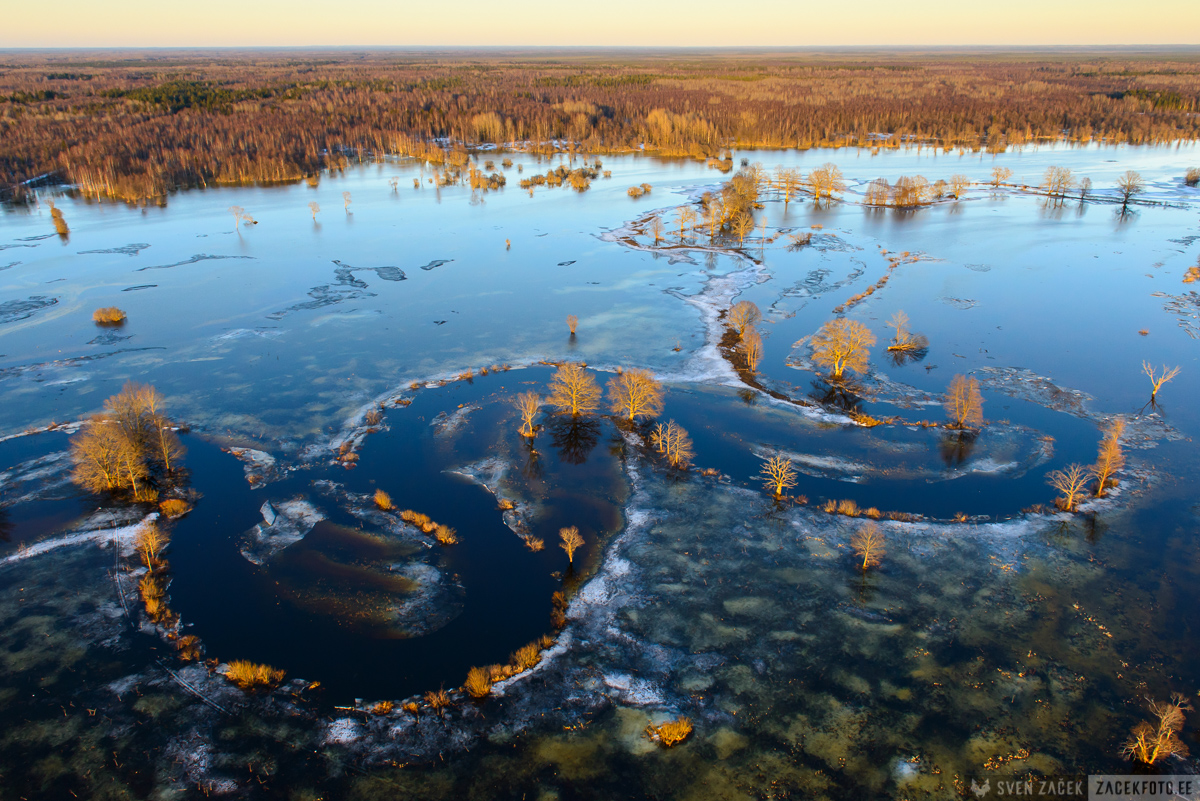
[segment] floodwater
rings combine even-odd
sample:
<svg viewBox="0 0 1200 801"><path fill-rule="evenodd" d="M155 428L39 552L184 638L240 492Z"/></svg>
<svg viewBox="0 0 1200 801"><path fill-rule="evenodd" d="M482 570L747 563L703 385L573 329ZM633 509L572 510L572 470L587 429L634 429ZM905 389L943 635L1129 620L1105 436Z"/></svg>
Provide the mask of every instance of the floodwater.
<svg viewBox="0 0 1200 801"><path fill-rule="evenodd" d="M803 797L954 797L954 776L1127 771L1120 744L1152 698L1196 694L1196 457L1200 301L1182 277L1200 256L1200 191L1182 184L1198 148L1033 147L999 155L934 151L735 152L736 160L809 169L831 160L847 175L845 202L822 205L765 195L756 230L741 247L673 233L674 209L727 178L699 163L610 156L587 192L516 184L561 162L514 153L506 189L481 193L429 183L433 169L407 160L362 165L304 185L184 191L146 209L57 195L0 213L0 527L5 593L0 711L5 794L33 797L239 793L244 797ZM69 483L66 432L33 430L84 419L129 379L156 385L182 424L195 509L169 529L169 607L214 661L249 659L283 668L294 682L271 696L242 697L218 677L170 679L183 663L136 608L137 561L96 522L133 523L142 515ZM602 385L617 368L646 367L666 383L665 412L693 438L695 470L668 470L629 428L600 413L575 421L543 411L532 443L519 435L513 395L545 389L561 360L586 362ZM1106 421L1126 420L1128 464L1109 500L1078 516L1029 513L1054 499L1047 473L1093 459ZM462 683L470 667L507 662L508 654L548 633L559 638L539 669L480 706L460 700L444 715L404 716L398 701ZM811 367L806 340L845 302L891 272L887 284L844 312L876 335L869 372L839 392ZM963 173L976 182L963 198L908 212L866 209L858 202L868 180L922 174L932 181ZM764 359L753 377L722 357L720 312L739 299L763 310ZM862 519L821 512L826 501L848 501L914 522L882 522L889 546L879 569L856 570L848 543ZM947 433L939 398L956 373L980 379L987 425L973 438ZM1054 204L1028 190L1052 164L1093 180L1092 196ZM762 459L778 452L794 460L801 503L776 504L761 487ZM374 507L374 491L457 530L458 544L442 545ZM887 319L902 309L930 346L918 360L889 359ZM684 745L662 750L642 733L647 723L683 714L696 724ZM1115 178L1129 168L1142 173L1147 188L1127 213L1115 201ZM1182 368L1151 406L1142 360ZM115 304L129 314L122 327L95 326L90 311ZM292 532L268 523L303 504L315 517ZM557 531L573 524L586 540L569 564ZM551 623L556 590L572 601L561 635ZM1013 169L1012 188L985 187L993 165ZM52 235L51 198L72 228L68 238ZM643 223L658 211L667 231L656 244ZM866 428L845 417L848 410L888 421ZM380 699L398 702L390 714L362 712ZM806 232L812 244L789 250L787 235ZM636 200L625 189L645 182L654 188ZM229 449L261 451L257 464ZM1178 759L1165 772L1195 770Z"/></svg>

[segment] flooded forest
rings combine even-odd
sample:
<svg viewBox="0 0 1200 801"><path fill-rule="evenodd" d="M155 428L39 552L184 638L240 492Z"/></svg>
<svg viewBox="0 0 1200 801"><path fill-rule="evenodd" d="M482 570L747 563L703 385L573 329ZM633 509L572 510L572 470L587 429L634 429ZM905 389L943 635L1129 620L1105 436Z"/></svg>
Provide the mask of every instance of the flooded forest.
<svg viewBox="0 0 1200 801"><path fill-rule="evenodd" d="M1189 632L1200 620L1200 405L1200 58L1164 50L1147 53L897 54L345 53L5 52L0 66L0 797L7 799L952 799L986 779L1107 773L1198 774L1200 651Z"/></svg>

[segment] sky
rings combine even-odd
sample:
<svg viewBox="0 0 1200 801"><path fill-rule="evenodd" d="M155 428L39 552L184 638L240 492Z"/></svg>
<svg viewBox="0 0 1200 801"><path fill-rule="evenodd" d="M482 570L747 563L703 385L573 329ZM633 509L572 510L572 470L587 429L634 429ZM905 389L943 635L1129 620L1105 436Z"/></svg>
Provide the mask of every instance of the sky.
<svg viewBox="0 0 1200 801"><path fill-rule="evenodd" d="M0 48L34 47L455 46L754 46L1087 45L1200 44L1200 0L1005 0L1001 2L926 0L819 0L761 0L744 5L713 0L607 0L602 4L578 6L525 0L432 2L428 0L200 0L57 0L50 6L16 0L0 13Z"/></svg>

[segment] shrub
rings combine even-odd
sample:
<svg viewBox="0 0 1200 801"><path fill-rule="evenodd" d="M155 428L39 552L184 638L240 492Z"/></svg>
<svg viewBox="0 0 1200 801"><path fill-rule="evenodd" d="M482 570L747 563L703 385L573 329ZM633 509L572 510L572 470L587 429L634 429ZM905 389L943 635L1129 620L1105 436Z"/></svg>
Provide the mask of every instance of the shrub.
<svg viewBox="0 0 1200 801"><path fill-rule="evenodd" d="M435 530L435 537L440 544L445 545L453 545L458 543L458 540L455 529L439 523Z"/></svg>
<svg viewBox="0 0 1200 801"><path fill-rule="evenodd" d="M544 548L544 541L538 537L529 536L524 539L525 544L531 551L536 552L542 551Z"/></svg>
<svg viewBox="0 0 1200 801"><path fill-rule="evenodd" d="M365 421L368 426L378 426L382 420L382 413L376 409L372 409L365 414Z"/></svg>
<svg viewBox="0 0 1200 801"><path fill-rule="evenodd" d="M1188 186L1197 186L1200 182L1200 168L1193 167L1188 169L1185 177L1185 181Z"/></svg>
<svg viewBox="0 0 1200 801"><path fill-rule="evenodd" d="M114 306L97 308L93 313L93 318L94 322L100 325L119 325L125 322L127 318L127 314L122 310Z"/></svg>
<svg viewBox="0 0 1200 801"><path fill-rule="evenodd" d="M248 691L262 689L272 689L280 683L286 674L283 670L245 660L235 660L229 663L225 676L227 680L242 689Z"/></svg>
<svg viewBox="0 0 1200 801"><path fill-rule="evenodd" d="M486 698L491 693L492 680L490 670L483 668L474 667L469 670L464 688L471 697L478 699Z"/></svg>
<svg viewBox="0 0 1200 801"><path fill-rule="evenodd" d="M840 514L853 517L859 515L859 510L855 501L850 499L838 501L837 512Z"/></svg>
<svg viewBox="0 0 1200 801"><path fill-rule="evenodd" d="M665 722L658 726L651 725L647 727L646 733L649 738L668 748L682 742L689 736L693 729L691 721L686 717L681 717L675 720Z"/></svg>
<svg viewBox="0 0 1200 801"><path fill-rule="evenodd" d="M384 511L388 511L394 508L390 495L381 489L377 489L374 495L374 502L377 507L378 508Z"/></svg>
<svg viewBox="0 0 1200 801"><path fill-rule="evenodd" d="M540 650L536 644L532 643L522 647L512 654L510 661L513 666L517 669L516 672L522 672L530 669L536 666L541 660Z"/></svg>
<svg viewBox="0 0 1200 801"><path fill-rule="evenodd" d="M200 638L194 635L185 635L177 641L176 646L179 656L184 661L194 661L200 658L202 654Z"/></svg>
<svg viewBox="0 0 1200 801"><path fill-rule="evenodd" d="M427 705L440 715L443 709L450 705L450 698L447 692L442 688L437 689L439 690L426 692L424 696Z"/></svg>
<svg viewBox="0 0 1200 801"><path fill-rule="evenodd" d="M160 511L164 517L171 518L178 518L190 511L192 507L187 501L172 498L165 500L160 503Z"/></svg>
<svg viewBox="0 0 1200 801"><path fill-rule="evenodd" d="M386 715L393 711L394 705L392 701L387 700L376 703L372 708L372 712L377 715Z"/></svg>

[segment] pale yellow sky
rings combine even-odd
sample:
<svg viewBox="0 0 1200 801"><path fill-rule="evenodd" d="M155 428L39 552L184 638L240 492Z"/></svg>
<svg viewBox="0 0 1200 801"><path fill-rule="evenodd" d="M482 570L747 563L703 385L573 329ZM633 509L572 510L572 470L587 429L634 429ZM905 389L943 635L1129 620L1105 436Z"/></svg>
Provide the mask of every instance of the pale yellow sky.
<svg viewBox="0 0 1200 801"><path fill-rule="evenodd" d="M928 0L856 0L852 2L781 0L735 3L706 0L620 0L577 6L571 3L402 0L348 0L341 2L298 0L210 0L203 2L168 0L56 0L52 3L12 2L0 17L0 47L244 46L533 45L659 46L971 45L1015 45L1200 44L1200 0L1006 0L999 2Z"/></svg>

